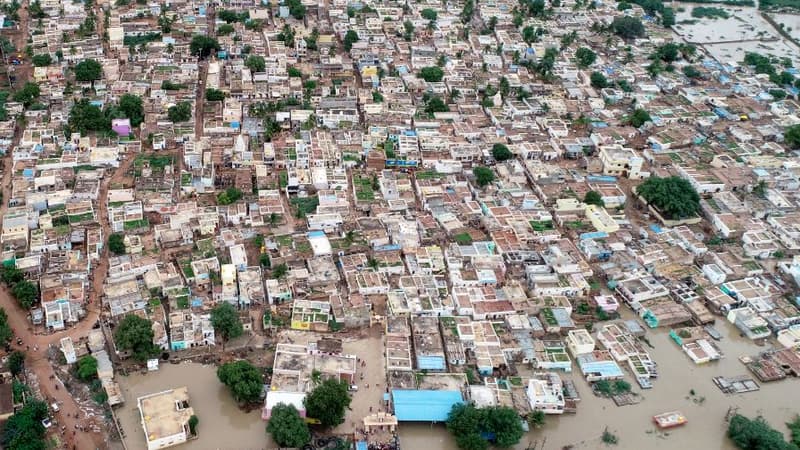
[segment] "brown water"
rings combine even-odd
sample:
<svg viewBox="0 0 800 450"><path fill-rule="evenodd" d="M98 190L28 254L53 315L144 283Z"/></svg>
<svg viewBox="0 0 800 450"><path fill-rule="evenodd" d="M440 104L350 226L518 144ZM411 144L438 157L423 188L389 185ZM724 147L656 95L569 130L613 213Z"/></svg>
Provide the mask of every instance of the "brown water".
<svg viewBox="0 0 800 450"><path fill-rule="evenodd" d="M198 432L199 438L173 448L191 450L241 449L251 450L277 448L265 431L265 423L261 419L259 410L248 413L241 411L236 405L226 387L217 380L215 366L194 363L162 364L159 371L142 375L137 373L126 377L118 377L127 403L116 412L126 435L125 440L128 450L146 449L146 443L136 403L137 397L147 394L187 385L190 397L190 403L199 419Z"/></svg>
<svg viewBox="0 0 800 450"><path fill-rule="evenodd" d="M724 419L729 407L738 408L740 413L748 416L763 415L774 428L787 433L784 423L800 412L797 397L798 381L790 379L761 385L761 391L737 395L725 395L714 385L712 378L716 376L732 376L748 374L747 368L736 359L742 355L753 355L765 349L739 336L734 327L720 319L715 326L724 337L718 344L726 356L722 360L699 366L694 365L668 336L668 330L652 330L648 332L648 338L654 348L648 350L658 364L660 378L654 381L654 388L643 392L644 400L637 405L618 407L610 400L593 396L587 383L576 373L566 376L574 380L581 397L577 415L549 416L543 428L529 432L516 448L523 449L537 445L536 449L558 450L568 445L583 449L592 449L604 447L599 438L606 427L619 438L619 445L610 448L625 449L685 449L730 450L735 449L725 435L726 426ZM399 430L401 446L405 449L420 449L453 450L457 448L443 425L412 424L401 426ZM681 410L689 421L685 426L665 432L658 431L652 423L652 415L671 410ZM693 389L696 395L693 400L688 393ZM706 397L702 403L695 400L701 397ZM629 382L634 383L632 377L627 377Z"/></svg>
<svg viewBox="0 0 800 450"><path fill-rule="evenodd" d="M716 327L724 337L718 344L726 356L723 360L696 367L668 336L668 330L650 330L647 337L654 347L648 351L658 364L660 376L654 383L654 388L642 392L643 400L639 405L616 407L611 400L594 397L585 381L576 373L565 376L574 380L582 399L576 415L548 416L546 425L527 434L516 448L520 450L536 445L537 449L557 450L568 444L580 449L603 448L599 438L606 427L620 439L616 449L682 449L733 450L726 436L724 419L729 407L738 408L740 413L749 416L762 415L777 429L786 432L784 424L800 411L796 393L798 381L792 379L761 385L761 391L731 396L723 394L712 382L714 376L734 376L748 374L747 369L736 359L742 355L752 355L764 349L740 337L733 326L719 319ZM144 435L140 425L136 401L138 396L184 385L188 387L192 404L200 420L199 439L178 447L195 450L276 448L267 434L259 412L244 413L238 409L227 390L217 379L214 367L191 363L162 365L159 372L120 378L127 404L117 412L127 436L126 442L130 450L145 448ZM399 427L400 442L403 450L455 450L456 446L443 425L407 424ZM651 416L671 410L681 410L690 422L685 426L664 433L656 430ZM361 390L355 395L353 415L363 416L361 398L378 398L379 394ZM380 345L368 345L363 353L348 349L366 356L380 358ZM348 417L343 427L360 418ZM693 388L696 394L692 399L689 393ZM703 403L696 400L705 397Z"/></svg>

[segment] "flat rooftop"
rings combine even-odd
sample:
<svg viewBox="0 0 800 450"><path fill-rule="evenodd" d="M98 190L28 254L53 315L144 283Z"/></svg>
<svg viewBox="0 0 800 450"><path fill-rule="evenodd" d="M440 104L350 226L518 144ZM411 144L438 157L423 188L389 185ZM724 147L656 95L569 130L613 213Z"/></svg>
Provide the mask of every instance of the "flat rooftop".
<svg viewBox="0 0 800 450"><path fill-rule="evenodd" d="M137 400L144 430L148 442L175 435L185 432L189 419L195 413L189 405L188 388L181 387L137 398Z"/></svg>

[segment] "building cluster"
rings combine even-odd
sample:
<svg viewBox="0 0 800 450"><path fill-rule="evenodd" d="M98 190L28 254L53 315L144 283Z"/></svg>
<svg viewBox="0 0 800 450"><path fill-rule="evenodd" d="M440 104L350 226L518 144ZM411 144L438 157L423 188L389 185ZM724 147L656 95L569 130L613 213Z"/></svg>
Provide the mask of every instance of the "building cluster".
<svg viewBox="0 0 800 450"><path fill-rule="evenodd" d="M800 157L785 134L800 123L796 69L778 67L793 78L780 83L741 61L716 61L694 46L668 63L671 69L652 74L650 57L676 38L636 6L620 12L614 3L552 2L548 18L526 17L514 27L516 2L481 3L467 26L460 15L472 2L429 2L408 7L404 2L255 2L101 2L97 5L41 0L42 15L29 23L33 55L50 55L53 63L34 68L41 108L6 101L9 121L0 122L0 147L11 152L11 193L1 221L2 258L39 286L32 322L48 331L59 331L81 320L92 301L101 305L109 322L134 313L152 320L156 345L169 352L217 344L208 311L224 301L236 306L250 329L250 309L265 308L264 327L325 332L382 326L391 405L398 420L444 420L451 404L468 398L483 406L502 405L554 414L575 409L576 389L557 375L577 368L589 383L629 378L647 389L659 373L640 337L646 328L671 327L676 344L697 364L723 357L704 325L726 321L752 340L773 338L796 359L800 348L800 302L792 295L800 281ZM302 411L302 399L317 374L355 382L357 358L324 339L313 344L278 344L263 416L277 403L292 403ZM649 177L682 177L701 195L699 216L681 221L666 220L641 205L632 188ZM184 389L140 400L146 431L176 442L192 412ZM645 19L647 38L623 40L607 30L610 23L625 15ZM121 98L131 94L142 99L141 123L119 114ZM92 58L103 66L100 79L78 81L76 66ZM88 125L77 109L82 98L103 113L104 127ZM578 48L590 48L597 57L588 65L578 62ZM125 250L108 251L111 236L120 236ZM525 380L515 374L524 364L536 372ZM14 130L24 116L22 135L12 148ZM649 115L640 125L631 119L635 109ZM181 420L158 418L176 407ZM614 321L624 309L639 319Z"/></svg>

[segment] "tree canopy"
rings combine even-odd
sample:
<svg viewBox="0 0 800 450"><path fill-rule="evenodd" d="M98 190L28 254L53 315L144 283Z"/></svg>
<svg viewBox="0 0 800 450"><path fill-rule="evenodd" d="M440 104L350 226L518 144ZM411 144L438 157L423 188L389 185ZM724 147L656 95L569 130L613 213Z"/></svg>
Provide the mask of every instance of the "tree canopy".
<svg viewBox="0 0 800 450"><path fill-rule="evenodd" d="M344 49L349 52L351 50L354 43L359 41L359 37L357 32L353 30L348 30L345 34L343 41Z"/></svg>
<svg viewBox="0 0 800 450"><path fill-rule="evenodd" d="M108 243L109 250L113 253L117 255L125 254L126 251L124 243L124 236L120 233L113 233L109 236Z"/></svg>
<svg viewBox="0 0 800 450"><path fill-rule="evenodd" d="M293 405L288 405L283 403L279 403L272 408L271 413L267 427L267 432L271 434L272 438L278 446L290 448L299 448L309 443L311 439L311 435L308 426Z"/></svg>
<svg viewBox="0 0 800 450"><path fill-rule="evenodd" d="M611 27L614 33L625 39L631 39L645 36L645 29L640 19L630 16L618 16L612 22Z"/></svg>
<svg viewBox="0 0 800 450"><path fill-rule="evenodd" d="M479 186L483 187L491 183L494 179L494 172L489 168L480 166L473 169L473 173Z"/></svg>
<svg viewBox="0 0 800 450"><path fill-rule="evenodd" d="M591 86L598 89L602 89L607 87L608 83L607 79L604 74L598 71L593 71L590 76L590 82Z"/></svg>
<svg viewBox="0 0 800 450"><path fill-rule="evenodd" d="M264 72L266 65L265 61L263 57L258 55L249 55L245 61L245 66L249 68L253 73L260 72Z"/></svg>
<svg viewBox="0 0 800 450"><path fill-rule="evenodd" d="M493 157L497 161L505 161L513 158L514 156L512 152L508 148L505 144L497 143L493 145L491 152Z"/></svg>
<svg viewBox="0 0 800 450"><path fill-rule="evenodd" d="M34 65L34 66L39 67L47 66L51 64L52 62L52 57L48 54L41 54L33 56L32 61Z"/></svg>
<svg viewBox="0 0 800 450"><path fill-rule="evenodd" d="M99 107L91 103L86 98L82 98L72 106L68 121L68 127L74 131L78 131L83 134L93 131L102 131L110 128L110 121Z"/></svg>
<svg viewBox="0 0 800 450"><path fill-rule="evenodd" d="M29 309L39 300L39 294L38 285L26 280L24 280L17 283L13 286L11 291L13 295L24 309Z"/></svg>
<svg viewBox="0 0 800 450"><path fill-rule="evenodd" d="M784 139L787 144L790 148L794 149L796 148L800 148L800 124L794 125L788 128L787 129L784 134Z"/></svg>
<svg viewBox="0 0 800 450"><path fill-rule="evenodd" d="M577 49L575 54L577 62L579 67L584 68L591 66L596 60L596 53L589 48L585 47L581 47Z"/></svg>
<svg viewBox="0 0 800 450"><path fill-rule="evenodd" d="M211 323L214 328L216 333L222 337L226 341L243 335L243 327L239 317L238 311L229 302L223 302L211 311Z"/></svg>
<svg viewBox="0 0 800 450"><path fill-rule="evenodd" d="M8 322L8 317L6 312L4 308L0 307L0 346L9 343L13 336L13 331L10 326Z"/></svg>
<svg viewBox="0 0 800 450"><path fill-rule="evenodd" d="M627 119L630 125L636 128L641 127L645 122L651 121L651 117L647 111L641 108L637 108Z"/></svg>
<svg viewBox="0 0 800 450"><path fill-rule="evenodd" d="M448 416L447 423L447 429L456 439L456 443L460 449L466 450L487 449L489 442L489 437L494 445L500 447L511 447L519 442L523 434L523 430L520 418L516 411L508 407L500 407L478 408L471 404L458 404L453 407Z"/></svg>
<svg viewBox="0 0 800 450"><path fill-rule="evenodd" d="M741 415L737 414L730 419L727 434L728 436L739 449L746 450L797 450L798 446L786 442L781 432L772 428L761 416L751 419Z"/></svg>
<svg viewBox="0 0 800 450"><path fill-rule="evenodd" d="M134 358L139 361L144 361L158 354L158 348L153 343L154 334L151 321L130 313L117 326L114 335L114 339L117 347L122 350L131 350Z"/></svg>
<svg viewBox="0 0 800 450"><path fill-rule="evenodd" d="M444 72L440 67L436 66L423 67L418 74L418 77L423 79L428 82L440 82L444 76Z"/></svg>
<svg viewBox="0 0 800 450"><path fill-rule="evenodd" d="M129 119L132 127L138 127L144 120L144 109L142 100L139 96L131 94L125 94L121 96L118 107L119 111L127 118Z"/></svg>
<svg viewBox="0 0 800 450"><path fill-rule="evenodd" d="M25 406L9 418L4 427L0 441L0 447L7 449L20 450L44 450L48 447L45 438L45 429L41 422L48 415L48 407L44 402L37 400L29 400Z"/></svg>
<svg viewBox="0 0 800 450"><path fill-rule="evenodd" d="M206 101L223 101L225 97L225 93L220 90L212 88L207 88L205 92L205 97Z"/></svg>
<svg viewBox="0 0 800 450"><path fill-rule="evenodd" d="M224 364L218 368L217 373L218 379L228 387L234 399L239 403L246 404L258 402L261 396L263 389L263 377L260 370L245 360L241 360Z"/></svg>
<svg viewBox="0 0 800 450"><path fill-rule="evenodd" d="M9 356L8 363L8 367L11 374L15 376L21 373L24 366L25 361L26 357L25 353L21 351L15 351Z"/></svg>
<svg viewBox="0 0 800 450"><path fill-rule="evenodd" d="M584 199L584 203L594 205L600 206L604 206L604 202L602 198L601 194L596 191L588 191L585 195Z"/></svg>
<svg viewBox="0 0 800 450"><path fill-rule="evenodd" d="M352 401L348 391L348 385L343 381L335 379L326 379L317 385L312 391L308 393L304 401L308 417L318 419L323 426L330 427L336 426L344 422L346 410Z"/></svg>
<svg viewBox="0 0 800 450"><path fill-rule="evenodd" d="M93 59L87 59L80 62L74 67L74 71L76 80L84 82L93 82L102 78L102 72L103 74L102 66L99 62Z"/></svg>
<svg viewBox="0 0 800 450"><path fill-rule="evenodd" d="M636 193L657 209L666 219L682 219L693 217L699 210L699 195L688 181L680 177L672 176L667 178L654 177L650 177L636 188Z"/></svg>
<svg viewBox="0 0 800 450"><path fill-rule="evenodd" d="M40 96L40 89L37 83L33 82L26 82L20 90L14 93L13 99L17 102L22 103L26 108L32 105L35 100Z"/></svg>
<svg viewBox="0 0 800 450"><path fill-rule="evenodd" d="M184 101L169 107L167 113L169 120L174 123L185 122L190 120L192 116L192 107L191 103L187 101Z"/></svg>
<svg viewBox="0 0 800 450"><path fill-rule="evenodd" d="M92 380L97 377L97 373L98 363L97 359L90 355L85 355L78 360L76 366L76 373L79 379L86 381Z"/></svg>
<svg viewBox="0 0 800 450"><path fill-rule="evenodd" d="M212 52L220 50L220 46L217 40L208 36L202 35L194 35L190 43L190 53L203 59L209 56Z"/></svg>
<svg viewBox="0 0 800 450"><path fill-rule="evenodd" d="M228 205L236 202L241 199L243 195L242 191L233 187L231 187L218 194L217 200L220 205Z"/></svg>

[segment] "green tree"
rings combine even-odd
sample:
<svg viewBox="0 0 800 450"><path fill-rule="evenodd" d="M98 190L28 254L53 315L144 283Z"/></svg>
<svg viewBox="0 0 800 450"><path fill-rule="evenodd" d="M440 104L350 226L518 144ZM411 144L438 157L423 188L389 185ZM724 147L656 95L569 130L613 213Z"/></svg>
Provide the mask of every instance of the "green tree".
<svg viewBox="0 0 800 450"><path fill-rule="evenodd" d="M661 18L661 23L665 28L669 28L675 25L676 21L675 20L675 14L673 8L664 8Z"/></svg>
<svg viewBox="0 0 800 450"><path fill-rule="evenodd" d="M494 173L491 169L486 167L478 166L473 169L473 173L479 186L483 187L489 184L494 181Z"/></svg>
<svg viewBox="0 0 800 450"><path fill-rule="evenodd" d="M26 108L32 105L36 99L40 96L40 89L37 83L33 82L26 82L20 90L14 93L13 99L17 102L22 103Z"/></svg>
<svg viewBox="0 0 800 450"><path fill-rule="evenodd" d="M583 202L587 204L595 205L600 206L604 206L604 202L602 199L602 195L595 191L588 191L585 195Z"/></svg>
<svg viewBox="0 0 800 450"><path fill-rule="evenodd" d="M606 78L602 73L598 71L593 71L590 76L590 82L591 86L598 89L602 89L608 87L608 82Z"/></svg>
<svg viewBox="0 0 800 450"><path fill-rule="evenodd" d="M657 48L654 57L668 63L676 61L680 56L680 48L678 44L672 43L669 43L662 45Z"/></svg>
<svg viewBox="0 0 800 450"><path fill-rule="evenodd" d="M614 33L625 39L632 39L646 36L645 35L645 29L640 19L630 16L618 16L612 21L611 28L614 32Z"/></svg>
<svg viewBox="0 0 800 450"><path fill-rule="evenodd" d="M306 12L306 7L303 5L301 0L286 0L285 3L289 8L289 12L292 17L297 20L303 20Z"/></svg>
<svg viewBox="0 0 800 450"><path fill-rule="evenodd" d="M26 356L24 352L20 351L15 351L9 356L8 363L8 368L13 376L19 375L22 371L24 366Z"/></svg>
<svg viewBox="0 0 800 450"><path fill-rule="evenodd" d="M688 78L694 79L701 78L702 76L701 72L693 66L689 65L688 66L684 66L682 70L683 74Z"/></svg>
<svg viewBox="0 0 800 450"><path fill-rule="evenodd" d="M14 334L8 322L8 317L6 312L4 308L0 307L0 347L10 342Z"/></svg>
<svg viewBox="0 0 800 450"><path fill-rule="evenodd" d="M308 426L293 405L288 405L283 403L279 403L272 408L270 417L267 426L267 432L271 434L272 438L278 446L290 448L299 448L309 443L311 439L311 435Z"/></svg>
<svg viewBox="0 0 800 450"><path fill-rule="evenodd" d="M512 447L519 442L523 434L523 429L519 416L516 411L508 407L500 407L478 408L471 404L461 404L454 405L449 414L446 425L449 432L456 437L457 446L462 449L488 449L488 437L492 435L494 444L498 447Z"/></svg>
<svg viewBox="0 0 800 450"><path fill-rule="evenodd" d="M739 449L746 450L797 450L798 446L786 442L781 432L772 428L761 416L751 419L741 415L737 414L730 419L727 434L728 436Z"/></svg>
<svg viewBox="0 0 800 450"><path fill-rule="evenodd" d="M260 370L245 360L241 360L224 364L219 367L217 371L217 375L219 380L228 387L234 399L241 404L250 404L258 402L261 396L263 389L263 377Z"/></svg>
<svg viewBox="0 0 800 450"><path fill-rule="evenodd" d="M437 96L432 96L428 101L425 106L425 112L431 115L438 112L448 112L449 108L446 104L441 98Z"/></svg>
<svg viewBox="0 0 800 450"><path fill-rule="evenodd" d="M86 134L92 131L105 131L110 129L110 121L99 107L90 103L88 99L82 98L72 106L68 121L68 126L70 130Z"/></svg>
<svg viewBox="0 0 800 450"><path fill-rule="evenodd" d="M153 343L154 335L151 321L133 314L128 314L117 326L114 335L114 340L118 349L125 351L131 351L134 358L139 361L143 362L157 355L159 350Z"/></svg>
<svg viewBox="0 0 800 450"><path fill-rule="evenodd" d="M216 39L203 35L194 35L190 43L190 51L192 55L198 56L203 60L213 52L220 50L220 46Z"/></svg>
<svg viewBox="0 0 800 450"><path fill-rule="evenodd" d="M784 133L784 140L788 146L792 149L800 148L800 124L788 127Z"/></svg>
<svg viewBox="0 0 800 450"><path fill-rule="evenodd" d="M537 428L543 426L545 423L545 413L541 410L536 410L531 413L528 419L530 424Z"/></svg>
<svg viewBox="0 0 800 450"><path fill-rule="evenodd" d="M91 82L91 83L102 78L103 71L102 66L99 62L93 59L87 59L80 62L74 67L75 79L82 82Z"/></svg>
<svg viewBox="0 0 800 450"><path fill-rule="evenodd" d="M190 433L193 435L197 435L197 427L199 423L199 419L196 415L192 415L189 419L188 424L190 429Z"/></svg>
<svg viewBox="0 0 800 450"><path fill-rule="evenodd" d="M189 121L192 117L192 107L191 103L187 101L184 101L169 107L167 113L168 118L171 122L176 123L184 122Z"/></svg>
<svg viewBox="0 0 800 450"><path fill-rule="evenodd" d="M418 74L418 77L423 79L428 82L439 82L443 79L444 74L443 70L439 67L435 66L423 67Z"/></svg>
<svg viewBox="0 0 800 450"><path fill-rule="evenodd" d="M93 379L97 378L98 363L97 359L90 355L85 355L78 360L76 366L76 374L78 378L84 381L89 381Z"/></svg>
<svg viewBox="0 0 800 450"><path fill-rule="evenodd" d="M126 253L126 250L124 242L124 238L123 234L119 233L114 233L109 236L108 240L108 244L109 250L113 253L117 255L121 255Z"/></svg>
<svg viewBox="0 0 800 450"><path fill-rule="evenodd" d="M30 309L38 301L39 297L38 286L30 281L24 280L17 283L13 286L11 291L13 295L24 309Z"/></svg>
<svg viewBox="0 0 800 450"><path fill-rule="evenodd" d="M645 109L638 108L627 118L627 122L633 127L637 128L641 127L645 123L651 121L651 118L649 114Z"/></svg>
<svg viewBox="0 0 800 450"><path fill-rule="evenodd" d="M217 34L221 36L224 36L233 33L235 29L233 25L229 24L221 24L217 29Z"/></svg>
<svg viewBox="0 0 800 450"><path fill-rule="evenodd" d="M223 205L227 205L235 203L242 198L243 194L241 190L233 187L229 187L224 191L219 194L217 198L218 204Z"/></svg>
<svg viewBox="0 0 800 450"><path fill-rule="evenodd" d="M436 11L427 7L420 12L421 17L427 20L432 21L436 21L438 17L438 15Z"/></svg>
<svg viewBox="0 0 800 450"><path fill-rule="evenodd" d="M322 425L326 427L334 427L344 422L345 413L351 402L347 383L336 379L326 379L320 383L310 392L306 396L304 403L308 416L319 420Z"/></svg>
<svg viewBox="0 0 800 450"><path fill-rule="evenodd" d="M596 60L596 54L590 49L586 47L581 47L577 49L575 54L578 66L582 68L586 68L592 65Z"/></svg>
<svg viewBox="0 0 800 450"><path fill-rule="evenodd" d="M650 177L636 188L636 193L656 208L668 219L682 219L693 217L699 210L699 195L688 181L680 177L672 176L667 178L654 177Z"/></svg>
<svg viewBox="0 0 800 450"><path fill-rule="evenodd" d="M283 263L276 265L272 270L272 274L274 278L279 279L280 279L284 277L288 274L288 266L284 263Z"/></svg>
<svg viewBox="0 0 800 450"><path fill-rule="evenodd" d="M144 120L144 112L143 101L139 96L131 94L123 94L120 99L118 109L123 113L125 117L129 119L132 127L138 127Z"/></svg>
<svg viewBox="0 0 800 450"><path fill-rule="evenodd" d="M253 73L264 72L266 65L265 61L263 57L258 55L249 55L245 62L245 66L249 68Z"/></svg>
<svg viewBox="0 0 800 450"><path fill-rule="evenodd" d="M225 93L220 90L212 88L207 88L205 94L205 99L208 101L223 101L225 98Z"/></svg>
<svg viewBox="0 0 800 450"><path fill-rule="evenodd" d="M287 68L287 72L289 77L299 78L302 77L302 71L299 69L291 66Z"/></svg>
<svg viewBox="0 0 800 450"><path fill-rule="evenodd" d="M493 157L497 161L505 161L513 158L514 157L513 153L509 150L507 146L501 143L497 143L493 145L491 152Z"/></svg>
<svg viewBox="0 0 800 450"><path fill-rule="evenodd" d="M344 49L349 52L351 50L354 43L359 41L359 37L357 32L353 30L348 30L344 36L343 41Z"/></svg>
<svg viewBox="0 0 800 450"><path fill-rule="evenodd" d="M45 429L41 422L48 416L48 407L44 402L37 400L31 400L20 410L10 417L6 423L0 438L0 447L11 450L45 450L47 448L45 437Z"/></svg>
<svg viewBox="0 0 800 450"><path fill-rule="evenodd" d="M33 56L32 61L35 67L40 67L49 66L52 62L52 58L50 54L44 53L46 54L41 54Z"/></svg>
<svg viewBox="0 0 800 450"><path fill-rule="evenodd" d="M214 328L216 333L225 341L239 337L243 334L243 327L239 317L238 311L229 302L223 302L211 311L211 323Z"/></svg>

